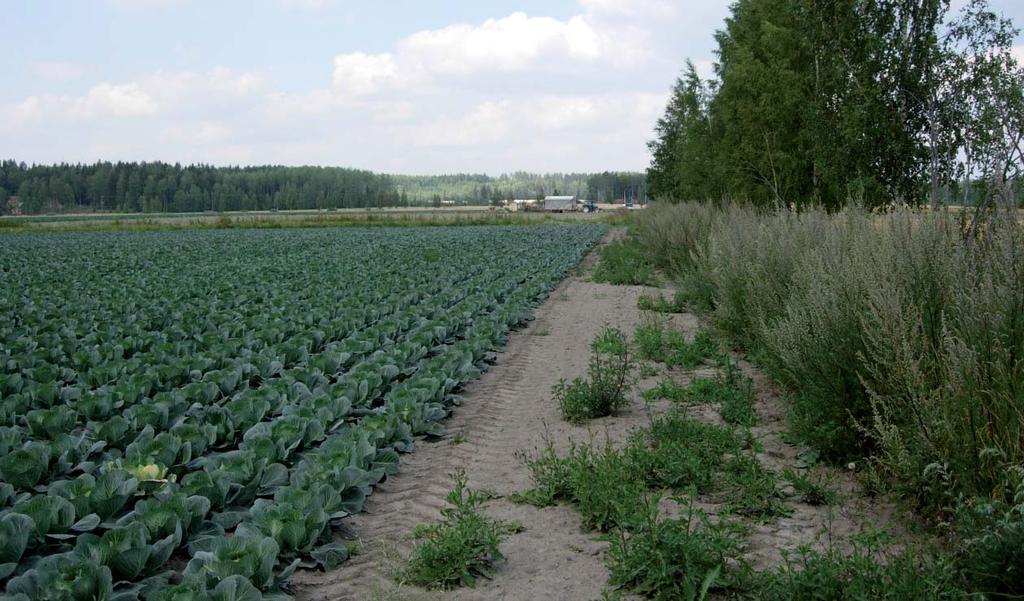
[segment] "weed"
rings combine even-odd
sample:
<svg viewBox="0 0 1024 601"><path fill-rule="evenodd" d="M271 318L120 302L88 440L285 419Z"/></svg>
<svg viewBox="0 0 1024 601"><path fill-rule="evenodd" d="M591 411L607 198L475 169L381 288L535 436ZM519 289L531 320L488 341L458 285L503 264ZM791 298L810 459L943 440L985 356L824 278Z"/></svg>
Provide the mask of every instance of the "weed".
<svg viewBox="0 0 1024 601"><path fill-rule="evenodd" d="M645 359L664 363L669 367L695 368L702 364L709 358L720 355L717 346L708 332L701 330L695 336L692 342L688 342L682 332L666 329L662 321L655 319L646 319L634 334L634 342L641 357Z"/></svg>
<svg viewBox="0 0 1024 601"><path fill-rule="evenodd" d="M730 429L703 423L679 414L661 418L653 422L649 429L635 436L623 451L636 473L640 475L649 486L678 489L692 488L700 492L709 488L714 480L714 474L721 467L725 454L738 452L743 444Z"/></svg>
<svg viewBox="0 0 1024 601"><path fill-rule="evenodd" d="M670 331L666 333L665 338L664 361L668 367L682 367L690 369L700 366L708 359L717 356L719 352L716 344L708 332L703 330L697 332L692 342L687 342L682 333L677 331Z"/></svg>
<svg viewBox="0 0 1024 601"><path fill-rule="evenodd" d="M632 238L606 245L600 249L600 260L593 273L593 281L598 282L604 282L620 285L656 285L656 280L652 266L646 257L640 245Z"/></svg>
<svg viewBox="0 0 1024 601"><path fill-rule="evenodd" d="M639 297L638 302L638 309L645 311L650 311L662 313L683 313L686 309L686 296L681 291L677 291L673 296L671 300L668 300L660 293L656 296L644 294Z"/></svg>
<svg viewBox="0 0 1024 601"><path fill-rule="evenodd" d="M838 493L834 486L822 476L814 477L802 474L788 468L782 472L782 478L790 483L803 502L812 505L821 505L830 506L835 505L838 499Z"/></svg>
<svg viewBox="0 0 1024 601"><path fill-rule="evenodd" d="M436 589L447 589L459 586L473 586L479 576L487 576L494 563L503 559L498 546L504 538L517 530L516 525L504 523L489 519L480 512L481 505L493 497L493 493L472 491L466 487L465 473L459 472L453 475L455 486L446 499L449 506L441 510L443 521L434 525L419 525L414 532L414 537L420 540L413 550L407 566L402 573L404 579L419 586Z"/></svg>
<svg viewBox="0 0 1024 601"><path fill-rule="evenodd" d="M853 553L847 556L833 550L822 552L802 548L793 556L787 556L785 566L777 571L763 574L756 580L751 597L759 601L813 601L829 599L855 601L929 601L937 599L963 600L968 598L961 585L961 579L947 559L937 555L910 549L898 554L887 553L875 543L857 545Z"/></svg>
<svg viewBox="0 0 1024 601"><path fill-rule="evenodd" d="M735 530L722 521L711 523L705 514L693 508L691 499L685 518L679 519L661 519L658 515L656 500L650 500L643 511L644 522L632 532L620 532L612 540L608 555L610 574L610 584L629 588L633 592L655 599L672 600L703 600L710 591L727 590L743 578L744 565L739 561L742 541Z"/></svg>
<svg viewBox="0 0 1024 601"><path fill-rule="evenodd" d="M662 362L664 358L663 352L664 344L664 329L661 323L651 320L647 320L647 322L638 327L634 334L634 344L636 345L639 356L647 360Z"/></svg>
<svg viewBox="0 0 1024 601"><path fill-rule="evenodd" d="M727 506L730 510L740 515L766 521L791 513L782 501L782 496L777 489L775 474L762 466L758 460L750 454L742 454L734 457L725 464L722 476Z"/></svg>
<svg viewBox="0 0 1024 601"><path fill-rule="evenodd" d="M665 399L680 402L689 400L688 391L688 387L681 386L669 378L664 378L654 387L643 391L641 394L644 399L650 401L660 399Z"/></svg>
<svg viewBox="0 0 1024 601"><path fill-rule="evenodd" d="M980 500L963 505L958 509L956 518L957 530L962 539L955 557L957 566L967 579L970 591L985 591L992 599L1024 599L1024 467L1019 466L1008 471L1010 495L1014 499L1011 503Z"/></svg>
<svg viewBox="0 0 1024 601"><path fill-rule="evenodd" d="M570 382L562 380L553 388L553 395L558 402L563 416L566 420L575 423L581 423L591 419L615 414L628 403L627 393L632 383L634 366L628 343L624 334L619 329L607 328L591 344L591 355L587 379L577 378Z"/></svg>
<svg viewBox="0 0 1024 601"><path fill-rule="evenodd" d="M641 378L647 378L655 376L658 374L657 368L649 364L645 363L640 366L639 374Z"/></svg>

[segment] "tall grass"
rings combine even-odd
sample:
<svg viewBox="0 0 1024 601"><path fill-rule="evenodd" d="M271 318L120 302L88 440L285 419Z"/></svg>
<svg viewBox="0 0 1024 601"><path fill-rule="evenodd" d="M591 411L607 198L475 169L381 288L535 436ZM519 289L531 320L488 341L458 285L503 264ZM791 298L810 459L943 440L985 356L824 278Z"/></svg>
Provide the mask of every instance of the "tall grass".
<svg viewBox="0 0 1024 601"><path fill-rule="evenodd" d="M691 301L733 345L754 354L791 393L791 430L835 460L867 456L883 480L922 506L938 511L960 493L1005 499L1009 493L1006 475L1009 467L1024 465L1024 231L1014 219L994 215L976 236L967 236L959 218L952 213L900 210L880 216L852 208L832 215L823 212L765 213L743 207L682 204L654 206L638 216L637 234L654 263L682 280Z"/></svg>

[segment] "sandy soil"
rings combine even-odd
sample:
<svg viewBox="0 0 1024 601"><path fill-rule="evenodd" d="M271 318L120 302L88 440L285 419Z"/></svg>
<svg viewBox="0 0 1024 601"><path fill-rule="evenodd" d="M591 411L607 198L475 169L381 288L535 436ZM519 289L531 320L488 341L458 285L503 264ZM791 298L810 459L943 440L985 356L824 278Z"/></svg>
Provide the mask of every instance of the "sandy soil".
<svg viewBox="0 0 1024 601"><path fill-rule="evenodd" d="M616 326L631 336L642 317L636 303L640 295L657 291L645 287L597 284L587 280L594 253L585 261L583 275L565 280L538 310L530 326L514 334L495 365L463 392L464 401L447 423L450 435L438 443L420 443L415 453L402 457L401 472L378 487L368 501L366 512L354 517L338 539L358 542L361 553L332 572L300 572L292 578L298 600L436 599L532 601L538 599L599 600L608 580L603 556L608 545L582 529L573 508L562 506L541 509L509 503L504 497L531 485L522 455L532 455L549 440L563 450L574 440L624 441L628 433L647 425L652 415L668 410L667 402L646 404L637 393L652 386L666 372L639 382L629 407L618 416L594 421L582 428L562 422L550 392L553 384L585 373L591 341L605 325ZM507 561L499 565L492 580L481 581L476 588L445 592L425 591L394 583L395 569L411 547L410 533L417 524L436 522L452 483L450 473L465 469L470 487L492 489L502 497L489 503L486 512L493 517L522 523L526 530L509 538L501 547ZM837 471L833 474L845 498L835 509L812 507L789 499L794 514L767 525L753 525L747 552L755 567L764 568L780 564L782 551L806 543L821 547L872 526L892 526L894 512L890 506L857 498L857 486L851 474ZM778 394L764 375L748 364L740 363L743 371L754 379L758 391L757 410L760 425L754 429L765 450L758 459L774 470L795 466L800 450L782 441L783 409ZM673 315L672 326L692 336L700 325L695 315ZM671 377L679 383L714 372L708 367L692 371L672 370ZM691 409L698 420L721 421L714 407L698 406ZM699 504L713 514L718 509L713 497Z"/></svg>

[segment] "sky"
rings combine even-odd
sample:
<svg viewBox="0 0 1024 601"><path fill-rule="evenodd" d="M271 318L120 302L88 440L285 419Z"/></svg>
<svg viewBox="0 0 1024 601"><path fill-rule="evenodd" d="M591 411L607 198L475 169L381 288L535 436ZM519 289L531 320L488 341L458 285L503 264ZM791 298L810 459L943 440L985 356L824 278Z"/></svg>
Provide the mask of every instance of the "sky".
<svg viewBox="0 0 1024 601"><path fill-rule="evenodd" d="M721 26L731 0L444 0L4 0L0 58L0 157L38 163L146 160L223 165L271 164L348 166L386 172L423 174L467 172L643 170L650 159L646 144L665 105L669 89L689 57L703 73L711 73L715 30ZM1024 0L992 0L993 7L1024 25Z"/></svg>

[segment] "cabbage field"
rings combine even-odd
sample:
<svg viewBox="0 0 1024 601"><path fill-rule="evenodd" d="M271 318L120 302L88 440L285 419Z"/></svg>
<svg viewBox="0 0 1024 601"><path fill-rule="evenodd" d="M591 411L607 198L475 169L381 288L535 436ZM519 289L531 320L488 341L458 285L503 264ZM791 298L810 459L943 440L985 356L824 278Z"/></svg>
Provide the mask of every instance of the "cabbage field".
<svg viewBox="0 0 1024 601"><path fill-rule="evenodd" d="M332 568L347 558L348 548L332 541L332 529L361 509L373 486L399 469L399 459L423 436L438 436L462 384L478 376L512 329L522 323L603 233L600 225L565 224L505 227L240 230L10 234L0 236L0 578L7 600L251 600L284 594L288 576L298 567Z"/></svg>

